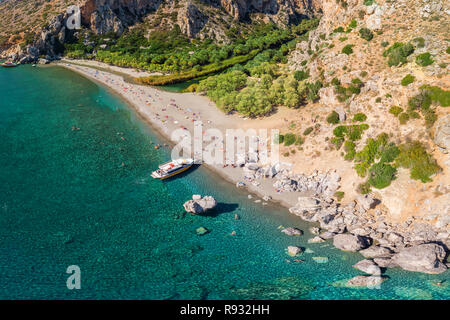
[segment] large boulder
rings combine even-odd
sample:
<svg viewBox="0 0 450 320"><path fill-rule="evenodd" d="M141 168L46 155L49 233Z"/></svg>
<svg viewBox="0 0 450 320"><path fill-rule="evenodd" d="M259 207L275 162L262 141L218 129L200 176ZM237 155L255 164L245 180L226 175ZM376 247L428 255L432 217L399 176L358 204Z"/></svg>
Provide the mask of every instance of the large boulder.
<svg viewBox="0 0 450 320"><path fill-rule="evenodd" d="M209 196L202 197L198 195L194 195L192 200L187 201L184 205L184 209L188 212L196 215L205 213L207 211L215 208L217 204L216 200L213 197Z"/></svg>
<svg viewBox="0 0 450 320"><path fill-rule="evenodd" d="M341 250L355 252L366 248L370 246L370 240L369 238L357 235L345 234L338 234L333 238L333 242L334 246Z"/></svg>
<svg viewBox="0 0 450 320"><path fill-rule="evenodd" d="M445 249L440 245L433 243L429 243L405 248L393 256L392 261L405 270L433 274L437 274L447 271L447 266L443 262L446 255Z"/></svg>

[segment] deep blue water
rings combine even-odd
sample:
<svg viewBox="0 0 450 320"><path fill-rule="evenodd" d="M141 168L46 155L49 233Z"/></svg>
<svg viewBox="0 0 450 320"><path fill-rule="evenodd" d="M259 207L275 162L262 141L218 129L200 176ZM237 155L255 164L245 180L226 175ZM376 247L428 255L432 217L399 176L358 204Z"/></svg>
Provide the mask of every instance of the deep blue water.
<svg viewBox="0 0 450 320"><path fill-rule="evenodd" d="M199 168L180 178L167 182L155 181L148 175L156 166L169 158L169 150L154 150L150 142L163 143L123 102L104 88L76 74L62 68L21 66L17 68L0 69L0 177L0 298L9 299L240 299L450 299L450 274L436 275L419 274L393 269L385 273L390 279L383 283L380 289L352 289L339 286L334 283L362 274L351 266L361 259L360 255L341 252L328 243L307 245L308 225L289 214L287 210L274 205L263 207L204 168ZM216 213L207 217L184 215L182 205L193 194L213 195L222 204ZM66 286L66 267L77 264L81 269L81 290L68 290ZM284 252L287 245L298 245L312 249L315 253L302 255L303 263L296 263ZM293 238L283 235L278 228L282 225L299 227L305 231L305 236ZM196 235L195 230L202 225L212 231L203 237ZM315 256L329 257L329 263L319 264L311 259ZM433 284L446 279L442 287ZM233 218L237 212L239 220Z"/></svg>

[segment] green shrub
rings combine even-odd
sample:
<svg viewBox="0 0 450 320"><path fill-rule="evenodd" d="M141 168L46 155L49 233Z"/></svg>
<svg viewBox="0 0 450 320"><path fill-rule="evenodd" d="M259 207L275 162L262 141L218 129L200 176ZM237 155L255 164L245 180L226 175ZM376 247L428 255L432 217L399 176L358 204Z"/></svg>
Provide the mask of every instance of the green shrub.
<svg viewBox="0 0 450 320"><path fill-rule="evenodd" d="M348 27L353 29L356 28L357 24L357 22L354 18L350 23Z"/></svg>
<svg viewBox="0 0 450 320"><path fill-rule="evenodd" d="M284 137L284 145L287 146L293 145L297 140L297 136L295 134L291 133L286 133Z"/></svg>
<svg viewBox="0 0 450 320"><path fill-rule="evenodd" d="M358 185L357 191L361 194L369 194L371 191L371 187L369 182L364 182L366 183L362 183Z"/></svg>
<svg viewBox="0 0 450 320"><path fill-rule="evenodd" d="M447 107L450 106L450 91L444 90L436 86L433 86L425 85L421 87L420 88L420 89L428 94L432 101L439 104L443 107Z"/></svg>
<svg viewBox="0 0 450 320"><path fill-rule="evenodd" d="M416 57L416 63L419 65L424 67L430 65L434 63L434 61L431 57L431 54L428 52L421 54Z"/></svg>
<svg viewBox="0 0 450 320"><path fill-rule="evenodd" d="M404 112L400 114L399 117L400 124L404 125L405 124L409 121L410 118L408 113Z"/></svg>
<svg viewBox="0 0 450 320"><path fill-rule="evenodd" d="M381 150L380 161L378 162L383 163L388 163L392 162L396 159L400 152L399 148L393 143L390 143L390 144L382 146Z"/></svg>
<svg viewBox="0 0 450 320"><path fill-rule="evenodd" d="M284 141L284 135L279 134L275 134L277 135L274 135L274 143L277 144L282 144Z"/></svg>
<svg viewBox="0 0 450 320"><path fill-rule="evenodd" d="M408 109L409 111L420 110L425 110L430 108L432 101L430 94L427 91L423 90L420 93L413 97L409 99L408 103L409 107Z"/></svg>
<svg viewBox="0 0 450 320"><path fill-rule="evenodd" d="M381 97L377 97L375 101L377 103L381 103L382 102L382 98Z"/></svg>
<svg viewBox="0 0 450 320"><path fill-rule="evenodd" d="M409 74L407 75L401 80L401 84L402 86L406 86L414 82L415 78L413 75Z"/></svg>
<svg viewBox="0 0 450 320"><path fill-rule="evenodd" d="M384 40L381 44L382 47L387 47L389 44L389 42L385 41Z"/></svg>
<svg viewBox="0 0 450 320"><path fill-rule="evenodd" d="M335 192L334 196L336 197L337 201L341 201L344 198L345 194L345 193L341 191L336 191L338 192Z"/></svg>
<svg viewBox="0 0 450 320"><path fill-rule="evenodd" d="M432 181L431 176L432 176L438 173L442 170L437 164L430 154L428 154L423 144L418 141L413 141L399 146L400 153L395 162L395 166L410 169L410 175L412 179L419 180L424 183Z"/></svg>
<svg viewBox="0 0 450 320"><path fill-rule="evenodd" d="M349 140L346 140L344 144L344 149L346 153L344 157L344 159L349 161L353 160L356 154L356 146L354 142Z"/></svg>
<svg viewBox="0 0 450 320"><path fill-rule="evenodd" d="M353 122L363 122L367 120L367 116L363 113L359 113L355 114L353 118Z"/></svg>
<svg viewBox="0 0 450 320"><path fill-rule="evenodd" d="M347 38L349 37L341 37L340 36L339 41L344 42L349 39Z"/></svg>
<svg viewBox="0 0 450 320"><path fill-rule="evenodd" d="M370 6L376 1L374 0L364 0L364 5L369 6Z"/></svg>
<svg viewBox="0 0 450 320"><path fill-rule="evenodd" d="M332 124L336 124L340 122L339 118L339 114L335 111L334 111L326 118L328 119L326 119L328 123Z"/></svg>
<svg viewBox="0 0 450 320"><path fill-rule="evenodd" d="M448 48L447 46L446 53L449 54L450 54L450 45Z"/></svg>
<svg viewBox="0 0 450 320"><path fill-rule="evenodd" d="M340 138L344 138L344 137L347 132L347 127L345 126L340 126L336 127L333 131L334 136Z"/></svg>
<svg viewBox="0 0 450 320"><path fill-rule="evenodd" d="M294 77L297 81L301 81L306 79L309 78L309 73L308 71L300 70L299 71L295 71L294 76Z"/></svg>
<svg viewBox="0 0 450 320"><path fill-rule="evenodd" d="M341 26L333 30L334 33L340 33L344 32L344 28Z"/></svg>
<svg viewBox="0 0 450 320"><path fill-rule="evenodd" d="M352 49L354 45L348 44L350 45L346 45L342 50L342 53L349 55L353 53L353 49Z"/></svg>
<svg viewBox="0 0 450 320"><path fill-rule="evenodd" d="M408 43L406 44L398 42L396 42L396 43L383 52L383 56L388 58L388 65L391 66L396 66L401 65L407 62L406 58L414 52L414 48L412 44Z"/></svg>
<svg viewBox="0 0 450 320"><path fill-rule="evenodd" d="M389 164L381 163L375 163L369 170L369 181L370 185L378 189L382 189L385 188L391 184L391 181L395 179L395 175L397 170Z"/></svg>
<svg viewBox="0 0 450 320"><path fill-rule="evenodd" d="M335 77L335 79L334 77L331 81L331 83L333 86L337 86L341 84L338 78Z"/></svg>
<svg viewBox="0 0 450 320"><path fill-rule="evenodd" d="M374 36L370 29L366 28L361 28L359 31L360 37L366 40L366 41L370 41L372 40Z"/></svg>
<svg viewBox="0 0 450 320"><path fill-rule="evenodd" d="M403 112L403 109L401 107L397 106L393 106L389 109L389 113L390 113L397 117Z"/></svg>
<svg viewBox="0 0 450 320"><path fill-rule="evenodd" d="M418 48L422 48L425 47L425 39L421 37L417 37L419 38L415 38L411 41L415 43L416 43Z"/></svg>
<svg viewBox="0 0 450 320"><path fill-rule="evenodd" d="M330 141L334 146L335 144L336 150L339 150L344 142L346 140L342 137L333 137Z"/></svg>
<svg viewBox="0 0 450 320"><path fill-rule="evenodd" d="M307 136L308 135L315 129L312 127L308 127L308 128L304 130L303 135Z"/></svg>

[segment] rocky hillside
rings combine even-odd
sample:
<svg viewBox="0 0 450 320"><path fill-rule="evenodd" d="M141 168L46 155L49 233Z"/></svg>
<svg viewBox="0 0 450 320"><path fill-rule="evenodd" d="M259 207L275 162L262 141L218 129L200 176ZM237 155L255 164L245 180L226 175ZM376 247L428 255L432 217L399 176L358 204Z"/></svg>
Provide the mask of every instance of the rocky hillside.
<svg viewBox="0 0 450 320"><path fill-rule="evenodd" d="M450 125L449 100L450 80L448 75L450 58L449 39L449 3L441 0L401 0L393 1L349 0L345 1L326 0L322 1L323 16L317 29L310 33L309 40L299 43L290 58L289 67L294 71L308 73L310 78L320 80L325 86L319 91L320 99L318 103L308 105L298 113L298 117L307 121L295 121L283 130L301 135L307 134L301 153L289 153L293 147L284 147L285 160L296 163L296 171L337 168L343 179L341 194L345 202L354 198L358 192L371 192L380 200L386 214L384 218L393 223L403 223L406 228L413 222L424 222L433 224L448 235L450 228L450 155ZM400 154L395 161L386 160L388 151L384 154L377 154L380 146L385 150L390 146L400 147Z"/></svg>
<svg viewBox="0 0 450 320"><path fill-rule="evenodd" d="M124 0L85 0L70 2L60 0L46 1L42 0L32 1L7 0L0 4L0 49L9 49L8 54L16 54L15 58L24 62L31 61L40 55L54 55L58 53L58 42L63 42L74 34L65 28L68 15L65 11L69 5L75 4L79 6L81 11L81 20L83 28L89 30L98 35L103 35L111 33L120 34L130 28L140 28L148 34L156 30L170 30L177 26L181 29L181 32L191 38L208 38L218 41L228 41L233 37L251 29L253 25L259 21L276 23L280 26L285 26L293 22L297 22L304 17L311 16L320 10L320 1L311 0L307 1L301 0L255 0L251 1L233 0L138 0L134 1Z"/></svg>

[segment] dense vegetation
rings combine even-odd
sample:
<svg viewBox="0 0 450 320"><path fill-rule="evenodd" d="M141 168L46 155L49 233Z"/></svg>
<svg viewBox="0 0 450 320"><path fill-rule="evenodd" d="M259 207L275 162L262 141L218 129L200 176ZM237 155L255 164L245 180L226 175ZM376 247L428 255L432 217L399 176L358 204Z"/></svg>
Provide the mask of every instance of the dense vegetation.
<svg viewBox="0 0 450 320"><path fill-rule="evenodd" d="M277 49L272 48L261 51L245 64L236 64L225 72L200 81L197 91L204 92L221 108L226 112L236 111L244 115L252 117L261 116L271 113L275 107L283 105L292 108L297 108L309 101L314 102L319 98L318 92L322 87L322 83L318 81L308 81L309 73L307 69L301 70L291 73L284 70L279 66L279 59L275 59L279 55L287 54L282 46ZM300 25L291 27L290 34L297 42L306 39L303 34L318 24L313 20L304 20Z"/></svg>

